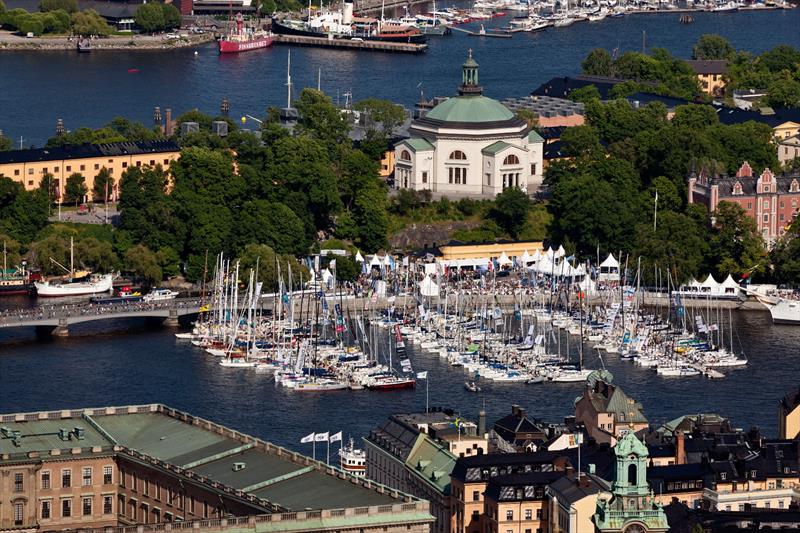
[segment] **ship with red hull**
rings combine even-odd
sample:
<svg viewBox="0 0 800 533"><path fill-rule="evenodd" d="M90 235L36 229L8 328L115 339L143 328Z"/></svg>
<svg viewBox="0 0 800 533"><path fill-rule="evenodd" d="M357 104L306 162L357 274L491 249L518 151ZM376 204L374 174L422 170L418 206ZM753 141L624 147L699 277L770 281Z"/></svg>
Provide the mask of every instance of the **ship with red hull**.
<svg viewBox="0 0 800 533"><path fill-rule="evenodd" d="M221 54L234 53L238 53L270 47L274 41L271 33L261 30L256 30L249 28L244 28L242 15L239 13L236 19L236 29L235 33L230 33L219 40L219 51Z"/></svg>

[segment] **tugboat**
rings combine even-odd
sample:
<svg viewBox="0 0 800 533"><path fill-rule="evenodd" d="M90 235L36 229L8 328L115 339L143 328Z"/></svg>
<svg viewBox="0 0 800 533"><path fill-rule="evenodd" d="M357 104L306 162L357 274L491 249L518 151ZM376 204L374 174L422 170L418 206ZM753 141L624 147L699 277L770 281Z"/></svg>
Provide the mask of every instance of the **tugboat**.
<svg viewBox="0 0 800 533"><path fill-rule="evenodd" d="M6 296L24 294L30 293L34 290L33 281L38 280L40 276L32 274L26 270L26 262L22 261L22 266L14 269L8 269L7 264L7 252L5 242L3 243L3 269L0 275L0 296Z"/></svg>
<svg viewBox="0 0 800 533"><path fill-rule="evenodd" d="M236 32L222 37L219 41L219 51L221 54L230 53L236 53L269 47L272 45L273 39L271 33L261 30L256 30L248 28L244 28L242 14L238 13L236 19Z"/></svg>
<svg viewBox="0 0 800 533"><path fill-rule="evenodd" d="M352 438L350 438L348 446L341 448L339 452L341 469L357 477L365 477L366 471L366 458L365 451L354 447L354 442Z"/></svg>

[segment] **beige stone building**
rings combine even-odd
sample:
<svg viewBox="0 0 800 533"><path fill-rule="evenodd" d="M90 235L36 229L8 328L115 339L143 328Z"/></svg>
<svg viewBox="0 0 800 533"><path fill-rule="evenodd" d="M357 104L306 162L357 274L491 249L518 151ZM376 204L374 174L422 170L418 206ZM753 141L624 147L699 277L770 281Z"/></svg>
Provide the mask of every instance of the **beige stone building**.
<svg viewBox="0 0 800 533"><path fill-rule="evenodd" d="M16 150L0 152L0 174L22 184L28 191L39 187L43 180L52 179L51 187L57 191L56 200L64 198L64 189L68 176L77 173L84 177L88 192L86 200L93 197L94 180L104 167L118 184L123 173L129 168L142 166L159 167L168 170L172 162L180 157L180 147L172 141L144 141L142 142L126 142L92 145L88 144L73 146ZM93 200L102 201L103 195ZM115 195L112 189L108 197Z"/></svg>
<svg viewBox="0 0 800 533"><path fill-rule="evenodd" d="M548 517L548 527L550 533L594 533L594 524L591 519L596 510L598 495L609 497L610 484L606 481L590 472L591 473L582 473L580 477L568 476L563 477L550 484L547 490L549 512Z"/></svg>
<svg viewBox="0 0 800 533"><path fill-rule="evenodd" d="M332 466L203 419L156 404L138 406L0 415L0 532L19 531L100 530L133 525L142 526L141 531L162 531L186 522L189 528L247 531L336 531L348 529L367 532L399 531L428 532L433 521L428 502L344 472Z"/></svg>
<svg viewBox="0 0 800 533"><path fill-rule="evenodd" d="M641 404L629 397L617 386L612 383L613 377L610 372L603 370L592 373L587 380L587 385L575 405L575 414L577 422L584 424L587 433L599 443L607 443L613 446L618 438L630 432L636 433L648 428L648 422L643 413Z"/></svg>
<svg viewBox="0 0 800 533"><path fill-rule="evenodd" d="M721 60L690 60L686 62L694 72L704 93L714 96L723 95L727 80L728 68L727 61Z"/></svg>
<svg viewBox="0 0 800 533"><path fill-rule="evenodd" d="M785 165L795 159L800 158L800 135L796 135L779 141L778 142L778 158L782 166Z"/></svg>

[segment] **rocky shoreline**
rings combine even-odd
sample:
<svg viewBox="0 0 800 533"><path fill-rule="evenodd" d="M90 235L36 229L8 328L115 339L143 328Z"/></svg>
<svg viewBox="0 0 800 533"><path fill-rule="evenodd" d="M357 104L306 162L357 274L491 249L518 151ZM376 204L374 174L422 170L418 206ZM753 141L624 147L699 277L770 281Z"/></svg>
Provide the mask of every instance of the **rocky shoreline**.
<svg viewBox="0 0 800 533"><path fill-rule="evenodd" d="M215 37L213 33L205 33L201 34L194 34L175 39L166 39L162 36L113 36L106 38L91 39L91 51L122 50L169 50L192 47L214 41ZM77 39L65 37L41 37L27 38L8 32L0 32L0 51L30 51L35 50L42 51L75 50L77 45Z"/></svg>

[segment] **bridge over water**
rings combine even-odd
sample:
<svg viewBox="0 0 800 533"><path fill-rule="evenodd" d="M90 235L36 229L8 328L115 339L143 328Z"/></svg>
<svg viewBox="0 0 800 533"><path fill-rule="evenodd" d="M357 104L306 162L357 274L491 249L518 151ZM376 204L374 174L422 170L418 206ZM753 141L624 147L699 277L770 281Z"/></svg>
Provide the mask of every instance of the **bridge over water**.
<svg viewBox="0 0 800 533"><path fill-rule="evenodd" d="M0 313L0 328L36 327L38 332L51 334L57 336L68 336L70 325L90 322L131 318L161 319L166 325L177 326L181 317L195 315L200 312L201 301L196 298L184 298L157 302L136 302L113 304L97 304L91 303L46 305L28 309L10 309Z"/></svg>

